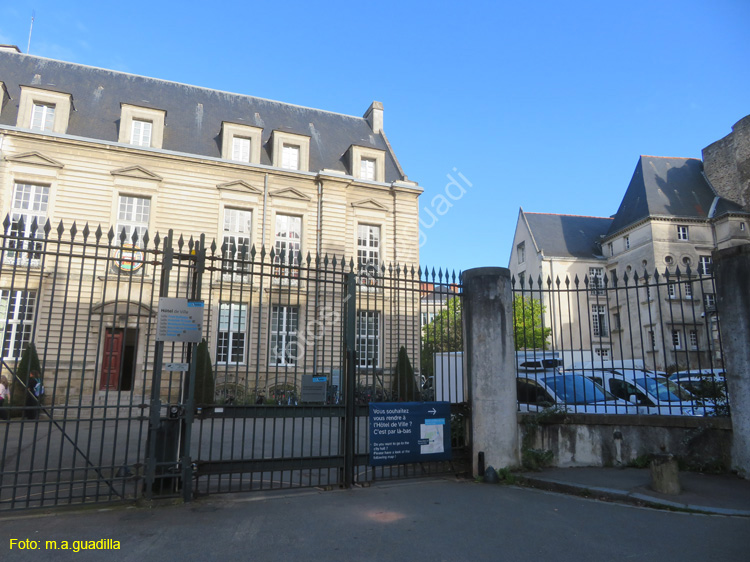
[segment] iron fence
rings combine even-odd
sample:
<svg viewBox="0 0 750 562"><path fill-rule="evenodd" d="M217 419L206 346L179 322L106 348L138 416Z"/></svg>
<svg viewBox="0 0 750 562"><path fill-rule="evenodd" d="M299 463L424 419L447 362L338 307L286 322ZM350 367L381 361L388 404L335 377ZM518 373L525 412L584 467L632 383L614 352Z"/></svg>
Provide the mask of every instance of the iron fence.
<svg viewBox="0 0 750 562"><path fill-rule="evenodd" d="M45 224L42 228L6 219L0 258L2 373L8 380L11 402L0 407L5 431L0 448L0 510L174 495L188 499L196 494L310 486L337 486L377 479L466 470L470 435L461 358L460 279L451 274L369 261L364 265L334 257L272 251L173 235L130 238L97 228ZM449 401L452 409L453 462L369 467L368 403L372 401L435 400ZM164 340L159 313L163 298L180 298L204 311L199 329L203 342ZM44 393L28 381L35 370L42 382Z"/></svg>
<svg viewBox="0 0 750 562"><path fill-rule="evenodd" d="M620 277L615 271L564 279L512 279L514 298L514 333L517 358L517 379L519 407L522 411L537 411L551 406L575 412L596 413L726 416L729 412L722 352L720 317L716 309L715 280L708 264L697 271L679 268L640 275L628 272Z"/></svg>

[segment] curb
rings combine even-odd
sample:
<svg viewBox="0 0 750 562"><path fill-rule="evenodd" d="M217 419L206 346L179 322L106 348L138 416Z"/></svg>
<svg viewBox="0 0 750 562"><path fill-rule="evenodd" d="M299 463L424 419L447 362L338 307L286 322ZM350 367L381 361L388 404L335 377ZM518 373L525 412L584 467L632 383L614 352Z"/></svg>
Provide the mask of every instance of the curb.
<svg viewBox="0 0 750 562"><path fill-rule="evenodd" d="M529 477L525 476L516 476L516 484L520 486L552 492L578 496L590 499L611 502L615 502L655 509L668 510L710 515L718 515L738 517L750 517L750 511L686 504L665 500L644 494L610 488L590 487L555 480Z"/></svg>

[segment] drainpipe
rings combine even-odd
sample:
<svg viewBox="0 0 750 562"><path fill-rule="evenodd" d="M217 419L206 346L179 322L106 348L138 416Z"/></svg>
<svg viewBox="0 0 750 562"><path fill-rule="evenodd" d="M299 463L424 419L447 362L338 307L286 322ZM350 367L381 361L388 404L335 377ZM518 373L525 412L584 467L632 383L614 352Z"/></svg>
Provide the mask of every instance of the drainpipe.
<svg viewBox="0 0 750 562"><path fill-rule="evenodd" d="M317 260L320 256L322 249L322 199L323 183L319 176L317 182L317 190L318 196L316 226L317 224L316 237L316 250L315 255L316 273L320 274L317 270L318 264ZM317 375L318 369L317 361L318 359L318 332L319 322L317 321L320 317L320 283L316 283L315 296L315 318L313 340L313 376Z"/></svg>
<svg viewBox="0 0 750 562"><path fill-rule="evenodd" d="M263 200L262 223L262 236L261 241L263 247L265 245L266 237L266 213L267 207L268 185L268 172L264 176L264 196Z"/></svg>

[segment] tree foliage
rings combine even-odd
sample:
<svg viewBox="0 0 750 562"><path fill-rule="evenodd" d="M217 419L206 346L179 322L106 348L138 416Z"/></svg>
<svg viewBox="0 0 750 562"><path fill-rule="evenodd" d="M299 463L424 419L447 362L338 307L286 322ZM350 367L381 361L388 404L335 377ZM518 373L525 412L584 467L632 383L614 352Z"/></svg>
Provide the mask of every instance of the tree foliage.
<svg viewBox="0 0 750 562"><path fill-rule="evenodd" d="M434 375L433 357L434 353L463 351L462 318L462 300L458 297L453 297L448 300L444 308L434 317L432 321L422 328L422 346L421 369L423 376L429 377Z"/></svg>
<svg viewBox="0 0 750 562"><path fill-rule="evenodd" d="M397 364L393 381L393 386L392 390L395 397L402 401L416 401L420 399L419 389L416 381L413 368L409 359L406 348L403 345L399 350Z"/></svg>
<svg viewBox="0 0 750 562"><path fill-rule="evenodd" d="M546 349L549 347L548 339L551 333L551 328L544 326L542 318L546 310L546 306L536 299L516 294L514 297L513 309L514 315L514 341L516 350L525 348Z"/></svg>
<svg viewBox="0 0 750 562"><path fill-rule="evenodd" d="M196 374L195 379L194 402L197 405L211 405L215 403L215 383L212 370L212 364L207 342L204 338L201 343L197 346L196 355Z"/></svg>

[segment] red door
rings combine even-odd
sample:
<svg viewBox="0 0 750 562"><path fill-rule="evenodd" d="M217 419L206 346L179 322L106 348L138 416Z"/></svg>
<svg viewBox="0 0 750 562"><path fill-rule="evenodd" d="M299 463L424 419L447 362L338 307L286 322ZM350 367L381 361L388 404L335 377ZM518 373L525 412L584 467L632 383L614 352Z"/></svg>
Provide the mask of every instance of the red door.
<svg viewBox="0 0 750 562"><path fill-rule="evenodd" d="M104 352L102 363L102 368L100 390L119 390L120 373L124 343L124 334L122 329L111 329L107 328L105 333Z"/></svg>

